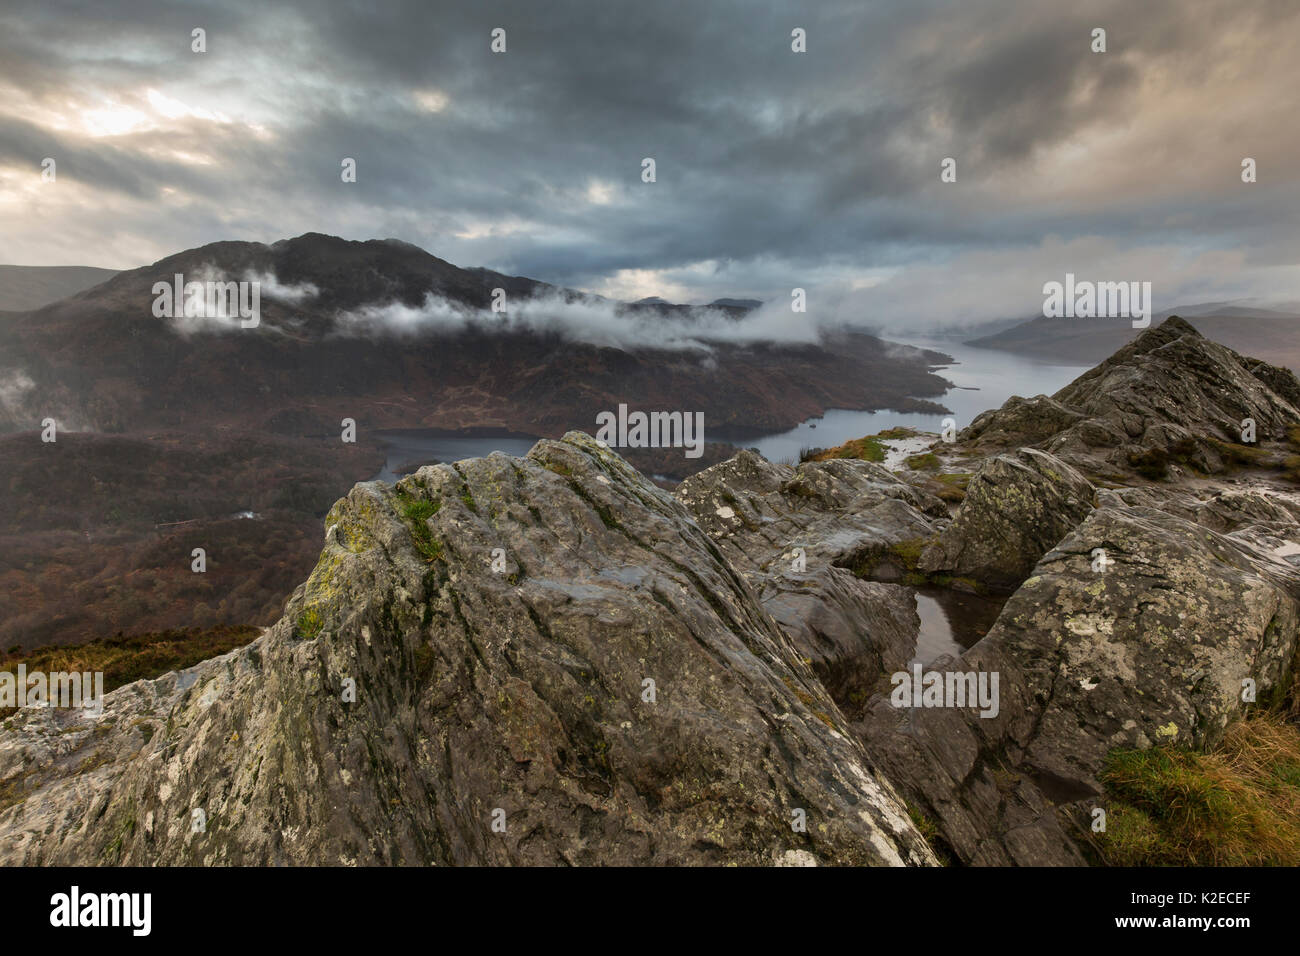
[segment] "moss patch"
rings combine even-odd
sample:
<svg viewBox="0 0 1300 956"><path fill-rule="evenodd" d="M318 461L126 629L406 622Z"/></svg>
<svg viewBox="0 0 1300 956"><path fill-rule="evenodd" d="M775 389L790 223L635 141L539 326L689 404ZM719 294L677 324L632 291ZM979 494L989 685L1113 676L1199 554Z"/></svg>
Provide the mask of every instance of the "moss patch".
<svg viewBox="0 0 1300 956"><path fill-rule="evenodd" d="M1264 449L1240 444L1211 440L1211 444L1225 462L1230 465L1245 466L1259 466L1266 463L1271 456Z"/></svg>
<svg viewBox="0 0 1300 956"><path fill-rule="evenodd" d="M907 570L915 570L919 562L920 557L927 540L923 538L916 538L897 542L889 546L889 552L898 558Z"/></svg>
<svg viewBox="0 0 1300 956"><path fill-rule="evenodd" d="M876 436L867 436L862 438L853 440L835 448L827 450L811 450L801 457L801 461L823 461L837 459L851 459L878 462L884 461L886 454L886 448Z"/></svg>
<svg viewBox="0 0 1300 956"><path fill-rule="evenodd" d="M316 608L308 608L299 614L296 623L296 634L303 639L311 639L316 637L324 627L324 618Z"/></svg>

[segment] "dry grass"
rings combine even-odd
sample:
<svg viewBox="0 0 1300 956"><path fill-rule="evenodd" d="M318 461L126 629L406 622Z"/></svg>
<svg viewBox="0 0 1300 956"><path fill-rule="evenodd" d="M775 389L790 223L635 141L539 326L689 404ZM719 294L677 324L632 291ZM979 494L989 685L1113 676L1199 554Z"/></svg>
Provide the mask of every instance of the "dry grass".
<svg viewBox="0 0 1300 956"><path fill-rule="evenodd" d="M1300 729L1277 715L1263 714L1230 727L1220 748L1209 754L1174 748L1117 751L1111 755L1102 776L1109 795L1106 833L1098 836L1098 848L1106 862L1116 865L1223 866L1300 865Z"/></svg>
<svg viewBox="0 0 1300 956"><path fill-rule="evenodd" d="M222 626L209 629L186 628L109 638L80 645L44 648L25 653L11 654L0 659L0 670L16 674L19 663L26 665L27 672L103 672L105 693L139 679L151 679L173 670L180 670L247 644L258 636L260 629L252 626ZM2 716L12 715L12 707L0 710Z"/></svg>
<svg viewBox="0 0 1300 956"><path fill-rule="evenodd" d="M850 441L831 449L812 449L801 451L801 461L823 461L835 459L856 459L877 462L884 461L886 454L885 446L874 436L868 436Z"/></svg>

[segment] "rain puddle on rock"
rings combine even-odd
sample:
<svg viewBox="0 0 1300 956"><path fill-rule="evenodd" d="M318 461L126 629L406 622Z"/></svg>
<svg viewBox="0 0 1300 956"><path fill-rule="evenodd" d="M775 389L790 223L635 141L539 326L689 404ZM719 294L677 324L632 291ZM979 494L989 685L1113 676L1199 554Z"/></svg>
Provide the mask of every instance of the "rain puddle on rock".
<svg viewBox="0 0 1300 956"><path fill-rule="evenodd" d="M991 628L1006 601L1006 596L995 597L967 594L937 587L923 587L914 589L920 627L914 658L926 666L943 654L950 654L956 657L977 643Z"/></svg>

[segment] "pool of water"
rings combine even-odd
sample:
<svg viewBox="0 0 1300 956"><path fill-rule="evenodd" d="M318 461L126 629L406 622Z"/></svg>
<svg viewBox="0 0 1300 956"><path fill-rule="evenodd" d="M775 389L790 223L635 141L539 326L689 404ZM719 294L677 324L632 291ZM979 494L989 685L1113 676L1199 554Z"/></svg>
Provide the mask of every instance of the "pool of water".
<svg viewBox="0 0 1300 956"><path fill-rule="evenodd" d="M915 588L916 607L921 622L914 658L926 666L943 654L958 656L981 640L992 626L1006 601L1006 597L972 595L936 587Z"/></svg>

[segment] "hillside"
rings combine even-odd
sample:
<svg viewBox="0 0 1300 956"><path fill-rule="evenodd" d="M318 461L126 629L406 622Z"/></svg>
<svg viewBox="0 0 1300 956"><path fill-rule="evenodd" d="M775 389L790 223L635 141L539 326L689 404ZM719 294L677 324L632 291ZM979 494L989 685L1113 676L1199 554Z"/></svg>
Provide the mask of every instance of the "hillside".
<svg viewBox="0 0 1300 956"><path fill-rule="evenodd" d="M390 240L359 242L309 234L275 243L224 242L180 252L0 324L0 581L0 651L80 643L100 637L177 628L270 624L315 559L315 531L331 502L380 471L382 429L430 429L453 435L504 434L557 437L571 429L595 431L597 412L620 407L702 413L706 438L725 427L733 438L788 428L831 407L935 410L948 384L929 369L945 356L919 350L900 360L878 337L850 332L830 333L819 342L778 344L735 338L753 305L740 299L704 309L664 302L624 304L489 270L458 267L407 243ZM171 284L178 273L193 281L258 281L264 289L259 326L243 329L237 320L155 315L155 283ZM627 449L629 459L667 485L735 453L733 446L711 440L696 459L679 447ZM212 560L207 573L191 573L189 554L203 546ZM44 444L38 430L48 417L58 421L58 441ZM505 316L488 311L497 288L508 296ZM341 441L343 419L355 421L355 444Z"/></svg>
<svg viewBox="0 0 1300 956"><path fill-rule="evenodd" d="M47 267L0 265L0 311L28 311L37 309L100 284L117 275L117 271L92 267L62 266Z"/></svg>
<svg viewBox="0 0 1300 956"><path fill-rule="evenodd" d="M928 369L945 357L931 352L900 360L876 337L844 330L802 344L736 340L747 309L723 305L710 311L666 304L627 305L481 269L461 269L406 243L391 240L356 242L311 233L270 245L226 241L179 253L0 326L1 374L13 382L0 406L0 430L23 430L51 415L80 430L137 431L153 428L210 429L220 424L300 437L335 432L342 417L354 418L361 430L385 428L497 429L548 437L593 425L596 410L629 407L702 411L709 428L727 428L734 434L784 430L831 407L935 410L947 384ZM258 327L241 329L238 321L155 317L155 282L170 284L177 273L188 281L257 278L265 287ZM506 295L504 315L489 311L497 288Z"/></svg>

